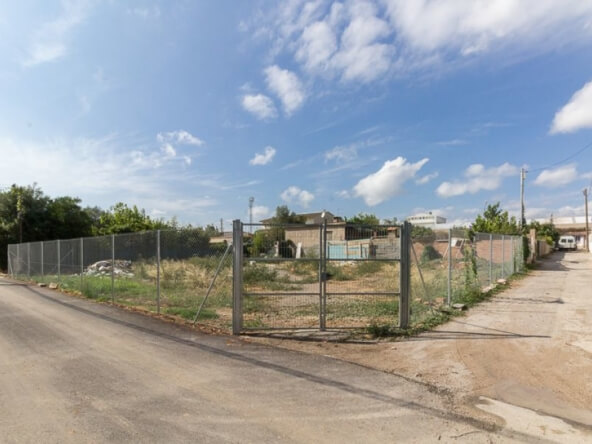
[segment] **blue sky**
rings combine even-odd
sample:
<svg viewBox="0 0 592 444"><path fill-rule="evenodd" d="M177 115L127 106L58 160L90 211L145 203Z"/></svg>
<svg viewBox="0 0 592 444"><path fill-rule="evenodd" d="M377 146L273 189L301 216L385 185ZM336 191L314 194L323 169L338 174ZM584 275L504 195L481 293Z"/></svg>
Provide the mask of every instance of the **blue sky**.
<svg viewBox="0 0 592 444"><path fill-rule="evenodd" d="M326 210L349 217L361 211L399 218L430 209L456 223L471 221L488 203L499 202L514 215L519 210L519 169L527 167L526 208L529 218L583 214L582 189L592 183L592 147L564 162L560 162L592 142L592 1L445 0L435 1L145 1L5 2L0 8L0 187L37 183L49 196L76 195L87 205L107 207L119 201L142 206L151 215L198 225L248 217L248 197L255 197L255 220L271 215L277 205L286 204L296 212Z"/></svg>

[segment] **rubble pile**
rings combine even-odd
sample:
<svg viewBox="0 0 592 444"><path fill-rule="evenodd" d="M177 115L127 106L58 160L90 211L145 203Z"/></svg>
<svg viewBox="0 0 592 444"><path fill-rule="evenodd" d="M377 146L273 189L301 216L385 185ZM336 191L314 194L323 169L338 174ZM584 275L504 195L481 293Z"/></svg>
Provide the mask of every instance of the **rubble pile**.
<svg viewBox="0 0 592 444"><path fill-rule="evenodd" d="M111 275L112 267L111 260L102 260L88 266L85 272L86 275L93 276L98 276ZM113 265L113 274L116 276L130 277L134 276L132 269L132 262L127 260L115 260Z"/></svg>

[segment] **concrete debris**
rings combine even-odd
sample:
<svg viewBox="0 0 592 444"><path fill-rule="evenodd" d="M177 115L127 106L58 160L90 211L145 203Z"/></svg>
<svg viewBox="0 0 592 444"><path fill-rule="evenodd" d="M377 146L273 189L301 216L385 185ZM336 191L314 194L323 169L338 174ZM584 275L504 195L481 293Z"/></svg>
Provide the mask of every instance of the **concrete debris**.
<svg viewBox="0 0 592 444"><path fill-rule="evenodd" d="M88 266L84 274L90 276L100 276L111 275L112 267L111 260L102 260ZM131 277L135 275L131 272L132 262L127 260L115 260L113 265L113 275L120 277Z"/></svg>
<svg viewBox="0 0 592 444"><path fill-rule="evenodd" d="M501 285L505 285L507 284L507 280L502 278L498 279L497 278L497 283Z"/></svg>
<svg viewBox="0 0 592 444"><path fill-rule="evenodd" d="M45 283L38 283L37 286L40 287L47 287L47 284Z"/></svg>
<svg viewBox="0 0 592 444"><path fill-rule="evenodd" d="M467 308L468 307L464 304L460 303L454 303L456 304L452 304L452 307L457 310L466 310Z"/></svg>
<svg viewBox="0 0 592 444"><path fill-rule="evenodd" d="M59 285L58 283L53 283L53 282L48 285L49 290L50 289L54 289L52 290L58 289Z"/></svg>

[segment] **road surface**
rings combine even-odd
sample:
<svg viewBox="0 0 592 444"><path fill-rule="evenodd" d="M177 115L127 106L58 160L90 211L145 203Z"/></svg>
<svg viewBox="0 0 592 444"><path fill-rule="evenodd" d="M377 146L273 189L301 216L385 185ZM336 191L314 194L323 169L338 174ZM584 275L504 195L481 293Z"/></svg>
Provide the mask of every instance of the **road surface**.
<svg viewBox="0 0 592 444"><path fill-rule="evenodd" d="M450 395L419 382L326 357L254 344L230 337L210 336L167 322L45 289L0 279L0 441L22 443L113 442L398 442L507 442L531 440L531 435L505 429L492 422L453 412L450 405Z"/></svg>
<svg viewBox="0 0 592 444"><path fill-rule="evenodd" d="M265 340L266 343L303 351L328 355L424 383L451 394L451 410L488 421L492 416L500 426L542 439L568 443L592 442L592 254L577 252L557 252L540 262L538 267L525 278L512 283L511 288L496 295L490 300L471 309L466 316L456 318L432 331L404 341L384 342L369 347L356 344L313 345L294 341Z"/></svg>

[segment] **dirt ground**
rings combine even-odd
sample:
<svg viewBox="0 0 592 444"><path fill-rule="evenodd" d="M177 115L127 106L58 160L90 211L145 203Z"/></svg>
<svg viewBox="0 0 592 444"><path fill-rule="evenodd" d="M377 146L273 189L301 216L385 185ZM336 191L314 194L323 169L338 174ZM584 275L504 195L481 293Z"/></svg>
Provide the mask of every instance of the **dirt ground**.
<svg viewBox="0 0 592 444"><path fill-rule="evenodd" d="M592 442L592 255L582 252L555 253L540 262L538 268L527 277L512 284L511 288L474 308L468 313L432 331L410 339L364 344L299 341L282 339L254 338L250 340L290 349L328 356L401 376L450 395L456 411L477 418L494 418L500 425L557 442Z"/></svg>

